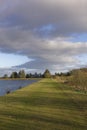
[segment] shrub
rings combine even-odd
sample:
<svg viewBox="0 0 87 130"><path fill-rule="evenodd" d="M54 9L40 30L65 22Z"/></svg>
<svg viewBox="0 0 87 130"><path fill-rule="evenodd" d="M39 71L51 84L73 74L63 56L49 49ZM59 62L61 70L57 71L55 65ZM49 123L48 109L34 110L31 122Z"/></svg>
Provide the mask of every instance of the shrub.
<svg viewBox="0 0 87 130"><path fill-rule="evenodd" d="M75 86L76 89L79 90L87 91L87 72L85 72L81 70L76 70L72 72L72 78L70 79L70 83Z"/></svg>

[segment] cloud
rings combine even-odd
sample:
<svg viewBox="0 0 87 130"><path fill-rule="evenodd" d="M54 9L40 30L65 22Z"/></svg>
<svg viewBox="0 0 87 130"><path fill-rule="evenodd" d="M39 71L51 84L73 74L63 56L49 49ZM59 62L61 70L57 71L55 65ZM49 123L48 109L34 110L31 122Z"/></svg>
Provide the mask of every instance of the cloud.
<svg viewBox="0 0 87 130"><path fill-rule="evenodd" d="M85 42L79 42L73 43L72 41L68 41L68 38L62 37L58 37L50 39L41 38L36 35L30 31L29 30L25 31L22 30L18 28L11 28L9 29L1 29L0 41L2 41L0 44L1 49L2 53L3 51L9 53L16 53L22 55L24 55L34 60L30 62L20 66L17 68L21 67L19 68L35 69L43 71L44 69L48 68L51 70L53 70L58 71L59 69L64 70L63 68L64 66L65 70L68 70L72 68L72 66L75 67L79 66L81 64L79 59L78 56L80 55L87 54L87 43Z"/></svg>
<svg viewBox="0 0 87 130"><path fill-rule="evenodd" d="M43 27L45 25L53 24L55 27L55 32L56 36L58 34L63 35L75 32L79 33L83 32L87 32L87 24L86 26L87 20L86 14L87 10L87 1L83 0L60 0L43 0L45 1L37 0L14 0L9 0L8 2L8 4L5 0L4 5L8 7L6 8L5 6L4 13L2 19L4 22L9 24L9 26L21 26L25 29L31 29ZM6 2L6 5L5 3Z"/></svg>
<svg viewBox="0 0 87 130"><path fill-rule="evenodd" d="M17 53L21 55L25 55L28 57L33 59L34 60L30 62L18 67L24 67L26 68L42 70L43 69L48 68L55 71L56 70L67 70L71 68L80 66L83 64L86 64L86 61L82 64L78 56L83 54L87 55L87 42L73 42L74 34L80 34L87 33L87 19L86 15L87 9L87 1L85 0L54 0L43 0L45 1L37 0L1 0L0 3L0 16L1 14L0 21L0 51L10 53Z"/></svg>

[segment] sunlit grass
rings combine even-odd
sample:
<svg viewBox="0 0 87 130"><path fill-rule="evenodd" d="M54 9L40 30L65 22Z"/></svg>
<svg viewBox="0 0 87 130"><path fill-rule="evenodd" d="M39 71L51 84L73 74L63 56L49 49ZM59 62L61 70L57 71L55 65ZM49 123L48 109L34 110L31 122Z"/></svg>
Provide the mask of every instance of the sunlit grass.
<svg viewBox="0 0 87 130"><path fill-rule="evenodd" d="M0 130L87 130L87 95L84 93L78 93L73 89L70 88L72 87L67 86L62 83L58 83L58 82L52 79L44 79L36 83L35 83L27 87L21 89L15 92L9 94L5 96L0 97Z"/></svg>

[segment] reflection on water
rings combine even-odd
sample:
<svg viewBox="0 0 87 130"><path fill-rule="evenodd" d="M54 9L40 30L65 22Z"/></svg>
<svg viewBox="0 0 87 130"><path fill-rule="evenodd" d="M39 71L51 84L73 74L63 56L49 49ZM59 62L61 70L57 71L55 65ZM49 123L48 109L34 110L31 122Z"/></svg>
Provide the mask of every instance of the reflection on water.
<svg viewBox="0 0 87 130"><path fill-rule="evenodd" d="M23 87L33 83L37 81L38 80L0 80L0 96L5 95L7 93L9 93Z"/></svg>

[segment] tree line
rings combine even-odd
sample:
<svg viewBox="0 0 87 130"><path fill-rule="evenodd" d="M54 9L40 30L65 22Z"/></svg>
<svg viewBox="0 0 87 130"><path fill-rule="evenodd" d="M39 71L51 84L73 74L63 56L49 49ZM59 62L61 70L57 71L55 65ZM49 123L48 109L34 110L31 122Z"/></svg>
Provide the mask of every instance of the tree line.
<svg viewBox="0 0 87 130"><path fill-rule="evenodd" d="M9 77L6 73L2 78L49 78L59 76L59 77L66 76L71 76L72 75L72 71L64 73L60 72L62 73L55 73L53 76L47 68L42 75L42 73L39 73L35 72L34 74L30 73L26 73L25 70L21 70L18 72L15 71L10 74L10 75Z"/></svg>
<svg viewBox="0 0 87 130"><path fill-rule="evenodd" d="M34 74L30 73L28 73L26 74L24 70L19 70L21 71L17 72L16 71L11 73L11 75L9 77L6 73L2 78L50 78L51 76L51 74L49 70L47 68L43 74L35 72Z"/></svg>

